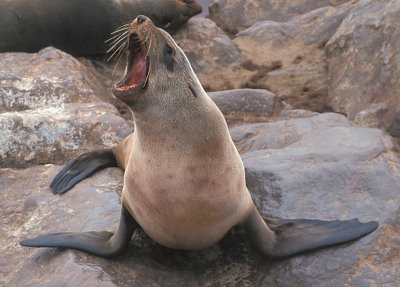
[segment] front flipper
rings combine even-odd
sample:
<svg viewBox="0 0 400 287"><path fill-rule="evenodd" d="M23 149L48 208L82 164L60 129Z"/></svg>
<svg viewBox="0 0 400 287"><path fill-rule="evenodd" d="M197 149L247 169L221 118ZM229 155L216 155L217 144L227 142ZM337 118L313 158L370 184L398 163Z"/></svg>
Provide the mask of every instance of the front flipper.
<svg viewBox="0 0 400 287"><path fill-rule="evenodd" d="M98 256L107 257L116 255L128 245L134 231L139 225L126 208L122 206L120 221L115 233L108 232L104 231L100 232L77 232L53 233L44 235L40 235L36 238L24 240L19 243L23 246L36 247L58 247L69 248L86 251L87 252Z"/></svg>
<svg viewBox="0 0 400 287"><path fill-rule="evenodd" d="M336 221L330 221L299 219L290 220L284 219L279 220L273 219L267 219L264 221L255 208L252 214L242 224L256 247L265 255L271 257L286 257L305 252L354 240L366 235L373 231L377 228L378 223L373 221L365 223L361 223L356 219L344 221L334 220Z"/></svg>
<svg viewBox="0 0 400 287"><path fill-rule="evenodd" d="M100 150L83 154L77 158L67 163L61 171L60 170L51 183L50 187L55 194L59 194L63 193L67 191L80 181L94 173L96 171L108 167L114 167L118 166L117 161L112 149L103 149L105 150Z"/></svg>

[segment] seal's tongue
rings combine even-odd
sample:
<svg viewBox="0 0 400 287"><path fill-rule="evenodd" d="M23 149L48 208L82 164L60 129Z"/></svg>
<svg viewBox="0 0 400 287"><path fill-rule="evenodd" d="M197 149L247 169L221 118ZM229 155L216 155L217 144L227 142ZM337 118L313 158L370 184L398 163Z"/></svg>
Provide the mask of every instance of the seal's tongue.
<svg viewBox="0 0 400 287"><path fill-rule="evenodd" d="M130 71L128 75L127 81L125 83L124 88L130 88L138 86L144 79L146 75L146 61L145 57L137 56L135 58L134 56L133 64Z"/></svg>

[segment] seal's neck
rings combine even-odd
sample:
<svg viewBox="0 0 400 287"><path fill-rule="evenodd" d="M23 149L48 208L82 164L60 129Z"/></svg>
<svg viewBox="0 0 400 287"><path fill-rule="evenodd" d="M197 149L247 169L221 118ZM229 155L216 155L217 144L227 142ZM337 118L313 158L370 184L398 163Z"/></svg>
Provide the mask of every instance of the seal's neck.
<svg viewBox="0 0 400 287"><path fill-rule="evenodd" d="M156 144L164 151L166 147L181 153L197 150L201 151L208 145L219 146L222 141L230 140L230 136L228 130L224 117L214 103L202 89L201 89L195 98L190 91L186 91L183 98L179 95L163 94L164 97L170 100L156 101L154 97L149 97L146 109L139 111L134 111L135 123L135 136L138 143L144 148L148 145L154 148Z"/></svg>

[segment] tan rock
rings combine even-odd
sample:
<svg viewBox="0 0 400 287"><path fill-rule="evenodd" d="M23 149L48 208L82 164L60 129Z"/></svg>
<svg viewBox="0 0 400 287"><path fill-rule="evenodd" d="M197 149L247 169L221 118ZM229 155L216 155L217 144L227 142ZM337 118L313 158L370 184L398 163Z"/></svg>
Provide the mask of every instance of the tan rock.
<svg viewBox="0 0 400 287"><path fill-rule="evenodd" d="M210 14L209 17L219 26L229 33L234 34L247 28L257 22L267 20L282 22L289 20L293 16L301 15L321 7L340 4L349 0L228 0L212 0L209 9Z"/></svg>
<svg viewBox="0 0 400 287"><path fill-rule="evenodd" d="M400 16L400 1L360 1L351 11L327 44L327 53L329 61L329 70L328 105L335 111L345 114L351 119L359 121L366 116L362 114L368 113L380 106L375 117L370 126L378 126L384 128L393 136L400 137L400 103L399 99L400 83L399 73L400 67L400 55L399 51L400 35L400 26L398 20Z"/></svg>
<svg viewBox="0 0 400 287"><path fill-rule="evenodd" d="M177 31L173 36L176 41L185 53L189 60L195 72L206 91L215 91L232 89L240 87L240 79L244 70L240 65L244 60L239 50L227 35L213 22L205 18L197 17L189 20L187 24Z"/></svg>
<svg viewBox="0 0 400 287"><path fill-rule="evenodd" d="M233 41L239 47L247 61L242 66L246 68L250 74L242 85L245 87L269 89L281 99L299 109L307 109L315 111L324 111L327 93L328 77L326 57L324 46L346 15L351 4L344 4L340 6L319 8L303 15L292 18L288 21L283 23L271 21L262 21L239 33Z"/></svg>

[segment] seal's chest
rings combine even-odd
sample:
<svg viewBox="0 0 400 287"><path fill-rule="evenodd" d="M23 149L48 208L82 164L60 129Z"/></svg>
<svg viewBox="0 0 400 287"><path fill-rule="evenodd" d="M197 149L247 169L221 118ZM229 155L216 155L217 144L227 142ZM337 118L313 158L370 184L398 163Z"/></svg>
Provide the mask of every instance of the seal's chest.
<svg viewBox="0 0 400 287"><path fill-rule="evenodd" d="M239 185L235 177L229 182L221 181L219 173L203 166L198 166L191 164L183 164L174 170L162 168L156 168L151 172L147 173L141 172L133 172L125 183L123 195L124 202L128 203L130 211L137 221L148 235L158 242L169 247L184 249L194 249L205 248L214 244L223 237L226 232L236 223L236 216L246 194L237 190Z"/></svg>

